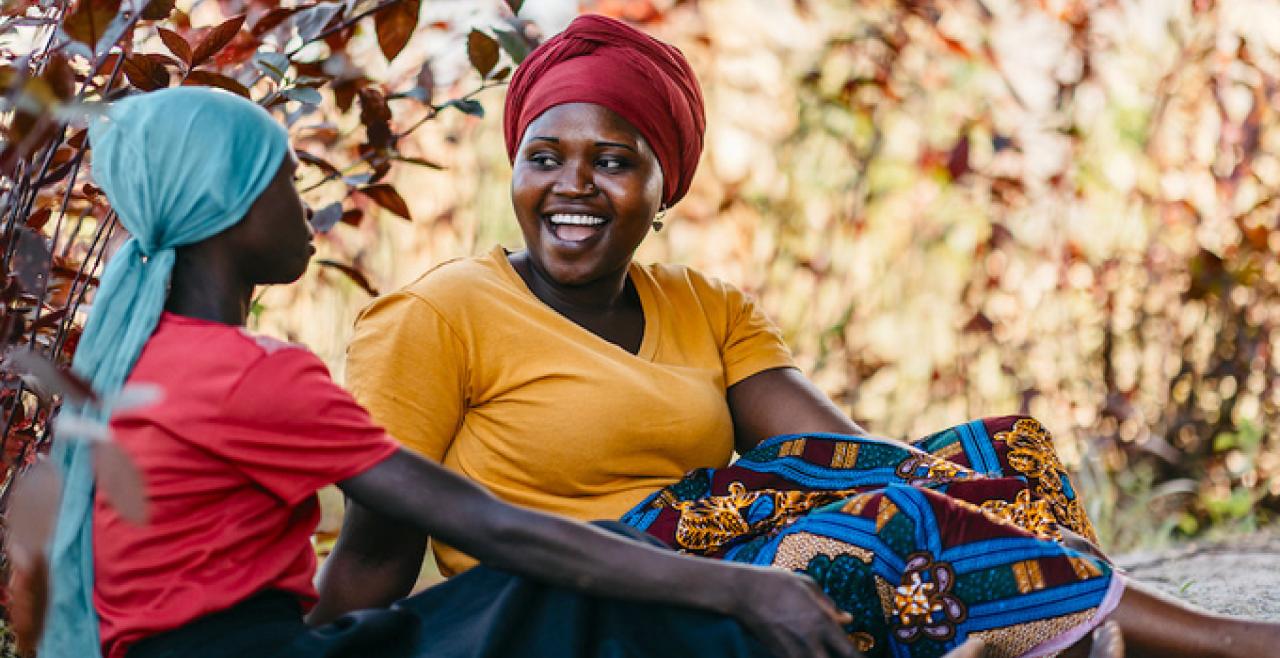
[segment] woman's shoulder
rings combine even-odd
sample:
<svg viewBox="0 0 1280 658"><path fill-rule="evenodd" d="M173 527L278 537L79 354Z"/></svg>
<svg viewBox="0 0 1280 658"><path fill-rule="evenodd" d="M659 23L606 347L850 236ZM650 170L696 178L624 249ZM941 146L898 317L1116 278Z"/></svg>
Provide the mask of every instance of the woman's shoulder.
<svg viewBox="0 0 1280 658"><path fill-rule="evenodd" d="M706 274L690 266L666 263L652 263L636 266L660 293L669 298L691 297L704 304L709 302L722 303L733 297L742 296L741 291L734 285L714 276Z"/></svg>
<svg viewBox="0 0 1280 658"><path fill-rule="evenodd" d="M468 319L492 309L493 301L512 289L512 283L508 281L499 258L505 259L505 251L497 249L486 255L456 258L441 262L400 288L374 300L362 310L357 320L357 327L380 327L388 323L396 325L405 321L443 323L454 329L470 323Z"/></svg>
<svg viewBox="0 0 1280 658"><path fill-rule="evenodd" d="M505 253L499 249L484 255L454 258L442 262L430 268L416 279L402 287L399 292L417 297L434 304L452 306L459 302L475 298L477 294L488 288L508 287L510 284L497 258L505 258Z"/></svg>

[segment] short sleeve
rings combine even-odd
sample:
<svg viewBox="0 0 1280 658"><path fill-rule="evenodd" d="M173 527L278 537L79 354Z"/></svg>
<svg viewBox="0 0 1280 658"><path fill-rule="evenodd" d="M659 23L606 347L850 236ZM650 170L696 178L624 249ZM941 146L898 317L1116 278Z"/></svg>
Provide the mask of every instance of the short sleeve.
<svg viewBox="0 0 1280 658"><path fill-rule="evenodd" d="M790 351L778 329L751 297L731 286L724 285L726 320L725 338L722 350L726 386L731 386L751 376L766 370L783 367L793 367L794 363Z"/></svg>
<svg viewBox="0 0 1280 658"><path fill-rule="evenodd" d="M378 299L361 314L347 352L346 383L357 399L397 442L428 458L440 463L460 428L467 403L467 355L465 345L453 328L431 303L412 292L402 291Z"/></svg>
<svg viewBox="0 0 1280 658"><path fill-rule="evenodd" d="M267 353L249 367L228 394L214 426L205 433L218 438L206 447L228 460L255 482L290 505L297 504L322 487L358 475L391 455L398 447L345 390L333 382L324 364L308 350L287 346Z"/></svg>

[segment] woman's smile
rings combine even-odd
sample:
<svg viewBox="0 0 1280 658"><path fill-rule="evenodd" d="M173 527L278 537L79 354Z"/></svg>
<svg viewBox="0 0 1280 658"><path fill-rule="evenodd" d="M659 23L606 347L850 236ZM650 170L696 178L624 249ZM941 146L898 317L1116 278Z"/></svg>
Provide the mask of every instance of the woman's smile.
<svg viewBox="0 0 1280 658"><path fill-rule="evenodd" d="M563 248L587 248L600 240L607 229L610 221L603 217L584 214L555 213L544 216L544 224L550 232L556 243Z"/></svg>

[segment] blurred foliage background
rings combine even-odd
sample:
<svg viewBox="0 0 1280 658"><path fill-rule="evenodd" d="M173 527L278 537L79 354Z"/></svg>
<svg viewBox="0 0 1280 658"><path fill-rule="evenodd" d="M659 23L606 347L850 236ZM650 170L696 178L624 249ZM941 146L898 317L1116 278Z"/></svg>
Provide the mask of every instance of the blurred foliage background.
<svg viewBox="0 0 1280 658"><path fill-rule="evenodd" d="M701 79L708 105L707 148L691 193L641 248L640 260L685 263L755 293L786 335L802 368L853 417L877 434L907 439L982 415L1033 413L1050 426L1108 550L1118 552L1200 534L1253 529L1280 509L1280 262L1280 86L1280 5L1271 0L501 0L14 0L0 4L4 147L0 161L9 259L21 233L40 237L38 282L51 282L31 310L20 294L6 303L5 317L24 317L6 344L34 344L57 328L52 355L66 358L102 256L121 242L111 211L92 185L76 177L88 147L72 128L81 102L179 84L220 85L271 107L285 119L306 165L301 187L332 229L320 240L320 260L299 285L264 290L255 307L254 328L309 345L342 377L343 355L356 315L375 293L395 289L446 259L521 246L508 195L510 173L499 130L504 81L523 53L584 10L622 17L684 50ZM1 502L20 469L48 446L50 400L38 401L8 374Z"/></svg>
<svg viewBox="0 0 1280 658"><path fill-rule="evenodd" d="M557 11L533 1L520 12L551 34L580 9L624 17L684 49L701 78L709 108L707 148L692 194L669 215L668 228L642 245L640 259L683 263L717 275L756 294L783 330L805 372L874 433L908 438L977 416L1030 411L1052 427L1109 549L1118 551L1215 529L1240 530L1265 522L1280 499L1279 289L1280 129L1280 5L1264 0L798 0L794 2L601 0ZM521 243L508 202L509 169L500 143L501 88L477 96L490 116L449 115L415 134L416 148L444 170L402 169L394 174L412 210L412 222L390 215L334 231L324 249L361 267L381 291L403 285L437 262ZM367 294L329 270L313 272L301 285L266 292L259 327L312 345L341 376L344 344ZM432 59L439 85L468 85L447 35L435 33L410 43ZM485 7L426 3L423 12L455 12L449 20L490 21Z"/></svg>

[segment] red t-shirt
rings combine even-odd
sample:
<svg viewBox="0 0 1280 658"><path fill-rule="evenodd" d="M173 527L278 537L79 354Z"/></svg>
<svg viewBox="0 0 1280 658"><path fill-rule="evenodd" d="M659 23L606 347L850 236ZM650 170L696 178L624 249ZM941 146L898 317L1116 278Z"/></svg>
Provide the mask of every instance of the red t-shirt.
<svg viewBox="0 0 1280 658"><path fill-rule="evenodd" d="M143 472L150 501L150 523L141 527L122 519L101 495L94 503L95 600L105 657L120 658L136 641L228 607L268 589L294 593L308 609L318 596L312 582L316 564L310 538L321 516L315 494L319 487L357 475L391 455L398 447L349 395L332 381L323 363L305 348L251 335L239 328L165 313L133 370L128 382L159 385L164 397L153 405L120 413L111 421L114 436Z"/></svg>

